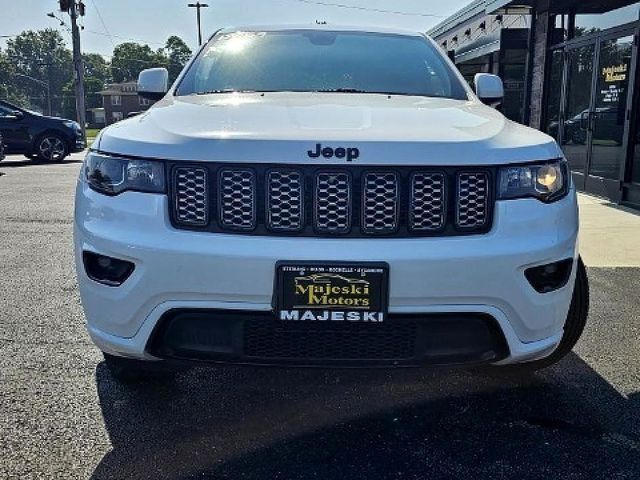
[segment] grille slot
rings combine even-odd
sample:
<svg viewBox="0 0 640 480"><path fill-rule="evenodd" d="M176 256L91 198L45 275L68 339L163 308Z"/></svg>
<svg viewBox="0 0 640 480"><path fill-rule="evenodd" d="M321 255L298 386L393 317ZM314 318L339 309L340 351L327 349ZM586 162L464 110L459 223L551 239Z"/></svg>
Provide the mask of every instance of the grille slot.
<svg viewBox="0 0 640 480"><path fill-rule="evenodd" d="M251 230L255 228L256 224L256 187L255 174L252 170L246 169L221 169L219 176L219 220L221 225L230 229L245 230Z"/></svg>
<svg viewBox="0 0 640 480"><path fill-rule="evenodd" d="M374 325L370 324L339 322L288 323L275 320L256 319L245 322L244 339L244 354L249 357L269 359L320 359L343 360L398 360L409 359L414 356L417 325L412 321L392 322Z"/></svg>
<svg viewBox="0 0 640 480"><path fill-rule="evenodd" d="M445 225L446 213L445 205L446 193L445 182L447 177L442 173L414 173L411 178L411 185L409 221L409 228L413 231L437 231L442 229Z"/></svg>
<svg viewBox="0 0 640 480"><path fill-rule="evenodd" d="M398 179L396 174L392 172L382 172L378 173L368 173L364 175L363 182L363 218L362 227L364 232L374 234L385 234L392 233L398 228L398 210L399 194Z"/></svg>
<svg viewBox="0 0 640 480"><path fill-rule="evenodd" d="M350 175L346 173L324 173L317 173L315 185L315 227L318 232L325 233L347 233L351 228L351 206L352 188Z"/></svg>
<svg viewBox="0 0 640 480"><path fill-rule="evenodd" d="M481 172L463 172L458 174L457 179L457 188L456 227L464 229L471 229L483 227L487 223L488 219L489 178L487 173Z"/></svg>
<svg viewBox="0 0 640 480"><path fill-rule="evenodd" d="M286 171L279 170L269 172L267 178L267 226L270 230L277 231L298 231L303 227L304 203L303 187L304 183L304 178L300 172L296 171Z"/></svg>
<svg viewBox="0 0 640 480"><path fill-rule="evenodd" d="M205 226L208 222L208 214L209 210L208 199L208 173L204 168L192 167L180 167L175 169L174 174L175 194L175 212L177 220L182 224L198 226Z"/></svg>

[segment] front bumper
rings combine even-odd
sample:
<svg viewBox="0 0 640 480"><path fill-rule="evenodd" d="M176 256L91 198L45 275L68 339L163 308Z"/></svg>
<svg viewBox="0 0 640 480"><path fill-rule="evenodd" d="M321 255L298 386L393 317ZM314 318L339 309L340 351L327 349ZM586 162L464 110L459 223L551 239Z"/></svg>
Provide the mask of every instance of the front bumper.
<svg viewBox="0 0 640 480"><path fill-rule="evenodd" d="M70 149L70 153L78 153L84 151L86 147L86 142L82 139L77 139L72 145Z"/></svg>
<svg viewBox="0 0 640 480"><path fill-rule="evenodd" d="M149 350L149 341L159 321L167 312L184 309L200 309L222 311L271 312L275 263L280 260L363 261L385 261L390 265L389 322L394 315L415 314L484 314L495 320L508 348L507 355L491 360L500 363L512 363L541 358L551 353L560 341L575 282L575 265L567 286L546 294L538 294L525 279L524 269L577 256L578 217L575 190L560 201L547 205L533 199L496 202L493 229L487 234L474 236L400 239L337 239L261 237L180 231L171 227L166 196L129 192L111 198L92 191L82 180L78 183L74 231L79 286L90 334L97 345L105 352L134 358L155 359ZM90 280L85 273L81 258L84 249L133 262L136 270L121 287L108 287Z"/></svg>
<svg viewBox="0 0 640 480"><path fill-rule="evenodd" d="M87 145L86 144L86 140L83 135L81 131L74 131L71 141L69 143L69 147L70 153L76 153L81 152L86 149Z"/></svg>

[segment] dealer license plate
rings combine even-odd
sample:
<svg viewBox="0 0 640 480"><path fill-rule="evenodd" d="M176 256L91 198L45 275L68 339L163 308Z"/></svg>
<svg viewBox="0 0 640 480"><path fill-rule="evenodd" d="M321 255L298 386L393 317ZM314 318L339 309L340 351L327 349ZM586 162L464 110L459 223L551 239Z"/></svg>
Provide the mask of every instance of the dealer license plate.
<svg viewBox="0 0 640 480"><path fill-rule="evenodd" d="M389 266L385 263L338 263L316 262L279 262L276 267L276 275L275 308L278 318L284 321L327 321L380 323L386 319L388 304L388 276Z"/></svg>

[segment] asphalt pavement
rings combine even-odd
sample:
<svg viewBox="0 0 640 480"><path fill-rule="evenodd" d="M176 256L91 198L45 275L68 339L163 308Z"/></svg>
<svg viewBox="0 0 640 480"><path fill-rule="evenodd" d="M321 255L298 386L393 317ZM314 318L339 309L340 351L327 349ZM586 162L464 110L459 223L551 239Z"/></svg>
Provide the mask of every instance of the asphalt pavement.
<svg viewBox="0 0 640 480"><path fill-rule="evenodd" d="M40 165L14 156L0 163L0 478L41 479L83 478L104 479L442 479L640 479L640 269L625 266L588 268L592 299L588 326L574 353L556 366L527 378L512 377L486 370L435 369L385 370L260 369L245 367L198 368L181 374L170 384L147 383L138 387L123 387L112 380L85 330L72 259L73 190L80 167L79 155L60 165Z"/></svg>

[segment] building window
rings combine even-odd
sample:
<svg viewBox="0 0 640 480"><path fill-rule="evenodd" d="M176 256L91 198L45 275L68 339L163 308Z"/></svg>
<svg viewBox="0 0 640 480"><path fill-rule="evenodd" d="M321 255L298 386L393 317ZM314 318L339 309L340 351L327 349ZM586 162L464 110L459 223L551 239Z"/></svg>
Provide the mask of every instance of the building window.
<svg viewBox="0 0 640 480"><path fill-rule="evenodd" d="M503 80L504 88L504 96L502 104L502 113L509 119L519 122L524 122L524 104L525 82L527 53L527 49L511 49L505 48L501 53L501 76Z"/></svg>
<svg viewBox="0 0 640 480"><path fill-rule="evenodd" d="M640 1L634 4L611 10L607 12L598 14L583 14L577 13L575 16L575 38L616 26L636 21L640 19Z"/></svg>
<svg viewBox="0 0 640 480"><path fill-rule="evenodd" d="M554 28L551 35L551 44L555 44L560 43L566 41L569 37L570 18L568 14L559 14L554 16L553 24Z"/></svg>
<svg viewBox="0 0 640 480"><path fill-rule="evenodd" d="M111 105L114 106L118 106L122 105L122 97L119 95L112 95L111 98Z"/></svg>
<svg viewBox="0 0 640 480"><path fill-rule="evenodd" d="M142 106L149 106L151 103L149 99L141 97L139 97L139 105Z"/></svg>
<svg viewBox="0 0 640 480"><path fill-rule="evenodd" d="M118 111L119 112L112 112L112 120L113 122L117 122L123 119L123 113Z"/></svg>

